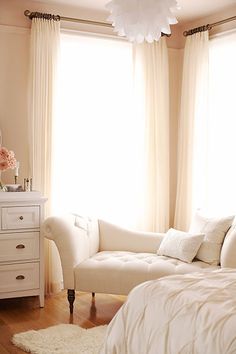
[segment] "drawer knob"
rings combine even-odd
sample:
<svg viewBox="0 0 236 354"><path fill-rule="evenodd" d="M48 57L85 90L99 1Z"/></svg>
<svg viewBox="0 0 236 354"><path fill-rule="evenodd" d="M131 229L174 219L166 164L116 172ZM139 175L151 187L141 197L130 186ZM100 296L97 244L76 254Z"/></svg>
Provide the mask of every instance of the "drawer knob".
<svg viewBox="0 0 236 354"><path fill-rule="evenodd" d="M21 275L19 275L15 278L18 280L21 280L25 279L25 276Z"/></svg>
<svg viewBox="0 0 236 354"><path fill-rule="evenodd" d="M24 249L25 247L25 245L23 244L18 244L16 247L16 249Z"/></svg>
<svg viewBox="0 0 236 354"><path fill-rule="evenodd" d="M22 220L24 219L23 216L20 216L19 219Z"/></svg>

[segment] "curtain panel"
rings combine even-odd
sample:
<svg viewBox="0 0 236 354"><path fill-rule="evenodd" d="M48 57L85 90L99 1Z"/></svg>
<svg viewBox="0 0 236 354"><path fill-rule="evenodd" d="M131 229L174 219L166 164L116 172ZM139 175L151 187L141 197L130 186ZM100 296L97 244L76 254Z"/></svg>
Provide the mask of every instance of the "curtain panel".
<svg viewBox="0 0 236 354"><path fill-rule="evenodd" d="M143 223L142 228L149 231L165 232L169 227L169 75L168 52L165 38L161 38L160 41L150 44L145 42L134 46L135 87L136 91L138 106L137 111L145 116L145 149L144 156L145 166L143 178L144 182L143 211L142 215Z"/></svg>
<svg viewBox="0 0 236 354"><path fill-rule="evenodd" d="M178 139L178 157L177 180L177 189L175 213L174 227L180 230L187 230L192 217L193 207L193 186L199 181L194 181L194 159L197 153L198 155L197 146L194 144L196 132L202 129L202 144L205 144L204 139L205 133L202 123L207 116L208 79L209 43L209 35L207 30L187 37L184 52L183 79L182 83L181 100Z"/></svg>
<svg viewBox="0 0 236 354"><path fill-rule="evenodd" d="M58 21L36 18L32 20L31 34L30 71L29 96L30 107L29 108L29 134L30 168L34 189L41 191L48 200L45 206L45 216L49 216L50 210L51 170L53 136L52 131L54 108L54 102L56 86L57 68L60 44L60 22ZM49 241L45 240L45 283L46 293L54 292L59 286L53 278L53 274L55 275L56 271L53 267L55 254L55 249L53 252L53 246Z"/></svg>

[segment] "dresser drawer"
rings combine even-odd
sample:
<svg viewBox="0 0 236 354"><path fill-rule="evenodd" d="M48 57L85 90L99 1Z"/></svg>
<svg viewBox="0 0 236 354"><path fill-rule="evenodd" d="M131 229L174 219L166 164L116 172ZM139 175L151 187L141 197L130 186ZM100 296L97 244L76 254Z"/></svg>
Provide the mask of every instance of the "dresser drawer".
<svg viewBox="0 0 236 354"><path fill-rule="evenodd" d="M23 260L35 259L39 258L39 232L27 232L29 233L24 233L0 234L0 262Z"/></svg>
<svg viewBox="0 0 236 354"><path fill-rule="evenodd" d="M39 289L39 263L27 263L25 264L20 264L8 265L0 266L0 293L3 292L20 291L34 289Z"/></svg>
<svg viewBox="0 0 236 354"><path fill-rule="evenodd" d="M2 230L27 229L32 228L38 228L39 226L39 207L37 206L31 206L29 207L3 207L2 210Z"/></svg>

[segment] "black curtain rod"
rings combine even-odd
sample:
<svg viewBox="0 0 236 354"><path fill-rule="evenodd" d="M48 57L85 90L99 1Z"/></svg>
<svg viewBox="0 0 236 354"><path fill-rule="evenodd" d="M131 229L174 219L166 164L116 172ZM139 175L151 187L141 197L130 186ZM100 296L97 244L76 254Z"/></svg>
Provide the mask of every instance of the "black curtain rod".
<svg viewBox="0 0 236 354"><path fill-rule="evenodd" d="M188 30L183 32L183 35L186 36L192 35L196 33L205 31L210 30L214 27L226 23L236 20L236 16L235 16L228 18L214 23L205 25Z"/></svg>

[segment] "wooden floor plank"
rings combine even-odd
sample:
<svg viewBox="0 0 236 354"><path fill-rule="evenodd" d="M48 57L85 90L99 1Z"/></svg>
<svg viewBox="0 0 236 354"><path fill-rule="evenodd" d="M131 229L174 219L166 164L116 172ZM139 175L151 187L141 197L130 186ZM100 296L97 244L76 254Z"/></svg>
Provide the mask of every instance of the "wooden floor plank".
<svg viewBox="0 0 236 354"><path fill-rule="evenodd" d="M0 353L3 354L9 354L9 353L0 343Z"/></svg>
<svg viewBox="0 0 236 354"><path fill-rule="evenodd" d="M63 291L57 295L45 297L45 307L40 309L37 297L31 297L12 299L6 299L0 300L0 354L19 354L26 353L16 347L10 342L13 334L33 329L37 330L62 323L69 323L79 325L84 328L89 328L100 325L108 324L122 305L125 300L125 296L116 296L112 295L96 294L94 301L91 294L83 293L77 293L75 302L73 315L70 315L66 291Z"/></svg>

